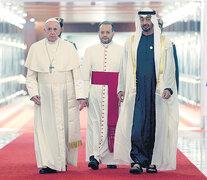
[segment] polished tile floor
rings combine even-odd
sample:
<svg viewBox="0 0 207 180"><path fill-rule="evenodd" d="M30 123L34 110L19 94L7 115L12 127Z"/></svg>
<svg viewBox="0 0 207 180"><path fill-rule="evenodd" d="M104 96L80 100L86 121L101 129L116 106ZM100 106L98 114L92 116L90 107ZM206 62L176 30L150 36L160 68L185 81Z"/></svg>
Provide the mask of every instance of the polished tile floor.
<svg viewBox="0 0 207 180"><path fill-rule="evenodd" d="M179 130L178 143L178 147L181 151L203 174L207 177L207 133L205 132L189 132L191 131L184 132L180 132Z"/></svg>
<svg viewBox="0 0 207 180"><path fill-rule="evenodd" d="M3 133L1 132L5 129L0 128L0 149L7 145L8 144L20 135L20 133Z"/></svg>
<svg viewBox="0 0 207 180"><path fill-rule="evenodd" d="M186 119L184 122L180 122L178 140L178 147L191 162L202 172L203 172L207 178L207 134L204 130L200 130L197 128L190 127L186 127ZM32 106L32 105L29 101L28 97L23 97L14 102L11 107L7 108L0 106L0 111L1 115L0 120L0 149L2 148L9 143L19 136L22 132L20 130L20 133L16 127L15 129L15 125L14 125L10 127L4 126L2 125L4 120L4 118L8 118L8 114L10 114L14 113L24 106ZM179 109L183 112L181 114L186 111L185 107L183 107Z"/></svg>

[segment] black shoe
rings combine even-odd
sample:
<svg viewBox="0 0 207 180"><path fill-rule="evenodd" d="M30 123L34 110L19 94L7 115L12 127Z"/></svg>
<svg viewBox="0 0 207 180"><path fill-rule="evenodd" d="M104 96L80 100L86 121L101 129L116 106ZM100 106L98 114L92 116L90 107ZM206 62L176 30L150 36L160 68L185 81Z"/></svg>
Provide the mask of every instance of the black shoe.
<svg viewBox="0 0 207 180"><path fill-rule="evenodd" d="M90 156L90 162L88 163L88 167L90 167L94 170L100 169L99 168L99 162L93 157L95 156Z"/></svg>
<svg viewBox="0 0 207 180"><path fill-rule="evenodd" d="M117 167L117 165L107 165L107 168L112 169L116 169Z"/></svg>
<svg viewBox="0 0 207 180"><path fill-rule="evenodd" d="M134 163L130 166L132 166L129 172L132 174L141 174L143 171L141 165L136 163Z"/></svg>
<svg viewBox="0 0 207 180"><path fill-rule="evenodd" d="M146 172L149 173L157 173L157 170L156 165L150 165L146 168Z"/></svg>
<svg viewBox="0 0 207 180"><path fill-rule="evenodd" d="M57 171L48 167L46 168L41 168L39 172L39 174L44 174L57 173Z"/></svg>

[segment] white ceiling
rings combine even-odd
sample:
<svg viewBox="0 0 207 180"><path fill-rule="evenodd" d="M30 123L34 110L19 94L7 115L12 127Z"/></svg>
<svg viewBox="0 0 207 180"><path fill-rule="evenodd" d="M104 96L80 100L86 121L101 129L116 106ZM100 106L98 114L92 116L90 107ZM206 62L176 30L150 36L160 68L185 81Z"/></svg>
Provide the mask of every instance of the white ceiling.
<svg viewBox="0 0 207 180"><path fill-rule="evenodd" d="M87 1L81 0L83 1L75 0L77 1L49 0L37 0L39 1L31 0L10 0L0 0L0 9L6 9L10 12L18 14L25 18L25 13L27 13L26 21L28 21L32 18L39 22L45 21L49 18L54 17L62 17L65 23L91 23L100 22L104 20L108 20L114 22L134 22L134 17L138 10L140 10L146 7L150 7L157 12L158 16L162 17L172 13L176 10L190 3L195 2L201 2L201 0L153 0L149 1L131 0L121 0L117 1L111 0L100 1L100 0Z"/></svg>
<svg viewBox="0 0 207 180"><path fill-rule="evenodd" d="M120 2L114 1L72 1L68 2L64 1L58 2L44 1L38 2L26 1L23 5L24 9L27 13L29 18L33 17L38 21L44 21L51 17L62 17L64 20L64 22L87 22L92 23L99 22L105 20L109 20L113 22L134 22L134 17L138 10L142 9L145 7L149 7L155 10L161 17L163 13L167 13L172 11L186 4L191 1L185 0L179 1L167 0L164 1L135 1L131 2L125 1L118 1Z"/></svg>

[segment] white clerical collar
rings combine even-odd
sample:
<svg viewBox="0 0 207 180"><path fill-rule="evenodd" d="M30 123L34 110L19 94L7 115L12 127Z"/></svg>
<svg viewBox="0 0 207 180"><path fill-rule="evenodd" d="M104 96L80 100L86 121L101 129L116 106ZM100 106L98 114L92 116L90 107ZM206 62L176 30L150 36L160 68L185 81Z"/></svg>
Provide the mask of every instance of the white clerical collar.
<svg viewBox="0 0 207 180"><path fill-rule="evenodd" d="M111 45L112 44L112 40L110 43L106 44L105 44L101 42L101 44L105 47L107 47Z"/></svg>
<svg viewBox="0 0 207 180"><path fill-rule="evenodd" d="M53 42L49 41L46 37L46 41L49 45L53 45L58 44L59 40L59 38L57 38L57 40Z"/></svg>

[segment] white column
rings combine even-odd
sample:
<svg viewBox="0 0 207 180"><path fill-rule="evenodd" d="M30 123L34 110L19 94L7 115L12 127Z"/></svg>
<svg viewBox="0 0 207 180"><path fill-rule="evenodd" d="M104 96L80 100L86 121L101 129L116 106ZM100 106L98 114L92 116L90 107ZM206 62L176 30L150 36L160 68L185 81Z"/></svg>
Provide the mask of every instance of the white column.
<svg viewBox="0 0 207 180"><path fill-rule="evenodd" d="M202 15L201 20L201 54L202 52L201 57L201 100L200 104L201 110L201 128L205 128L205 131L207 131L207 2L206 0L202 0L202 6L201 11Z"/></svg>

